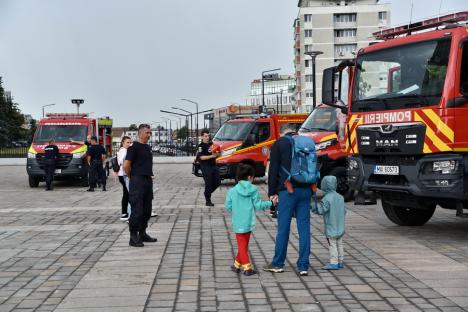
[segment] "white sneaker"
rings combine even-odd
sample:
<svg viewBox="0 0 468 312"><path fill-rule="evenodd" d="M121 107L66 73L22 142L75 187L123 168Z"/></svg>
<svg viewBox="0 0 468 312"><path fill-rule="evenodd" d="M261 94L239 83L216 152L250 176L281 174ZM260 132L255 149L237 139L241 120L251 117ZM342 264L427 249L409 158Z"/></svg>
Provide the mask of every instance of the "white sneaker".
<svg viewBox="0 0 468 312"><path fill-rule="evenodd" d="M127 221L128 219L128 214L124 213L126 214L121 214L120 220L123 221Z"/></svg>
<svg viewBox="0 0 468 312"><path fill-rule="evenodd" d="M156 212L152 211L151 213L151 217L157 217L158 215Z"/></svg>

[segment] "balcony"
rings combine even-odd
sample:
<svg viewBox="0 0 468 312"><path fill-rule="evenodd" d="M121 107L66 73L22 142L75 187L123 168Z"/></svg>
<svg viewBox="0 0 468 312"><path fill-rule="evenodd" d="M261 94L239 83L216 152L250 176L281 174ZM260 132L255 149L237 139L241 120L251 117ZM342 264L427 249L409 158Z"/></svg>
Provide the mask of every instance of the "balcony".
<svg viewBox="0 0 468 312"><path fill-rule="evenodd" d="M346 59L355 58L355 54L354 54L350 52L335 52L334 55L335 59Z"/></svg>
<svg viewBox="0 0 468 312"><path fill-rule="evenodd" d="M357 28L357 24L354 20L354 22L336 22L335 20L334 24L334 28L336 29L351 28Z"/></svg>
<svg viewBox="0 0 468 312"><path fill-rule="evenodd" d="M334 37L334 43L337 44L355 43L357 42L357 38L356 36L353 36L349 37Z"/></svg>

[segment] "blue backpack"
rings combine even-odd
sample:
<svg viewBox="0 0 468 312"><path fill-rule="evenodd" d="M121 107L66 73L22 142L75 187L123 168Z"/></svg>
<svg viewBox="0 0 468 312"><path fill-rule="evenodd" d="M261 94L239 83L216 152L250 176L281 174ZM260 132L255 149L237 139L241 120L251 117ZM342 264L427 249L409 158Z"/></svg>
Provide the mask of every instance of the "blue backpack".
<svg viewBox="0 0 468 312"><path fill-rule="evenodd" d="M284 136L289 139L292 145L291 169L289 173L283 166L282 168L288 175L288 180L304 184L312 184L317 183L320 177L320 173L317 168L317 156L314 142L311 138L303 136L296 135L294 136Z"/></svg>

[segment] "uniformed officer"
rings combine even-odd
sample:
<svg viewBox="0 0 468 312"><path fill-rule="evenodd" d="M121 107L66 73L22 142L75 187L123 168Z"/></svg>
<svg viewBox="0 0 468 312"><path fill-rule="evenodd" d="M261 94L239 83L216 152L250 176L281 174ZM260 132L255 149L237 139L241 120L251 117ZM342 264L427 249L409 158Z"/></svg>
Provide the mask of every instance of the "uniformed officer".
<svg viewBox="0 0 468 312"><path fill-rule="evenodd" d="M129 245L135 247L143 247L145 242L155 242L158 240L147 234L146 230L152 211L153 189L153 158L150 146L147 144L152 134L150 125L145 124L141 124L138 129L138 141L135 141L127 150L126 158L124 164L124 169L129 179L129 199L131 206L131 212L129 220L129 226L130 236Z"/></svg>
<svg viewBox="0 0 468 312"><path fill-rule="evenodd" d="M216 151L212 151L212 142L210 142L210 136L208 130L203 130L201 134L202 134L202 142L198 146L198 150L197 157L199 161L205 184L205 189L204 193L206 201L206 206L214 206L211 200L211 195L217 188L220 184L220 177L219 172L216 166L216 158L219 157L220 153Z"/></svg>
<svg viewBox="0 0 468 312"><path fill-rule="evenodd" d="M96 136L91 136L91 145L88 149L87 156L87 160L90 168L89 175L89 180L90 188L86 191L93 192L96 186L96 175L102 186L102 190L106 192L106 178L104 169L103 164L106 158L106 152L103 146L98 144Z"/></svg>
<svg viewBox="0 0 468 312"><path fill-rule="evenodd" d="M59 151L58 147L55 143L54 139L50 139L52 140L49 140L48 144L44 149L45 154L44 156L45 160L44 164L44 168L46 179L46 190L48 191L53 189L52 184L56 166L56 161L58 157Z"/></svg>

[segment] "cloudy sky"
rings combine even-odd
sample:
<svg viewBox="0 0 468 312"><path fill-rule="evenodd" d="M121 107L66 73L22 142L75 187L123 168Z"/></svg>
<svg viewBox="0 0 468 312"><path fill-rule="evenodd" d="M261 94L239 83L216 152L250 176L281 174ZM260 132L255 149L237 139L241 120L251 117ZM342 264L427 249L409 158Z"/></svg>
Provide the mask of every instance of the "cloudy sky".
<svg viewBox="0 0 468 312"><path fill-rule="evenodd" d="M178 99L188 98L200 103L200 110L223 106L232 103L244 103L249 90L251 80L257 78L263 70L280 67L283 73L293 73L293 21L298 12L297 0L116 0L0 0L0 74L3 78L5 89L10 90L22 112L40 118L43 105L53 103L57 104L46 109L50 112L72 112L76 110L70 102L70 98L85 98L82 111L93 112L93 116L111 115L117 125L125 126L131 123L161 121L159 110L177 106L190 110L195 106ZM441 12L468 9L468 0L414 0L413 20L437 14L441 2ZM392 5L392 24L406 23L410 16L410 0L388 0Z"/></svg>

